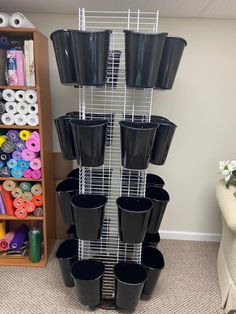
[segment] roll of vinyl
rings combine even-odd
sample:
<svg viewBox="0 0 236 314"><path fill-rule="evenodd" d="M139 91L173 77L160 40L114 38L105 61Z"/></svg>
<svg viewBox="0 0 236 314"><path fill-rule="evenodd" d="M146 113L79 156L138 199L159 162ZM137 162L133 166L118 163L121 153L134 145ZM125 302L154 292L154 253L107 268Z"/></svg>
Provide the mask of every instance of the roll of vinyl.
<svg viewBox="0 0 236 314"><path fill-rule="evenodd" d="M15 208L20 208L24 207L25 203L25 201L20 197L18 197L14 199L13 204Z"/></svg>
<svg viewBox="0 0 236 314"><path fill-rule="evenodd" d="M4 162L6 162L11 159L11 154L9 153L0 153L0 160Z"/></svg>
<svg viewBox="0 0 236 314"><path fill-rule="evenodd" d="M19 132L16 130L9 130L6 134L7 139L12 142L17 142L19 139Z"/></svg>
<svg viewBox="0 0 236 314"><path fill-rule="evenodd" d="M5 125L13 125L15 123L14 116L13 114L8 113L4 113L1 117L2 123Z"/></svg>
<svg viewBox="0 0 236 314"><path fill-rule="evenodd" d="M4 89L2 94L3 98L6 102L14 102L15 100L15 92L11 89Z"/></svg>
<svg viewBox="0 0 236 314"><path fill-rule="evenodd" d="M35 158L30 161L30 166L33 170L37 170L41 169L41 160L39 158Z"/></svg>
<svg viewBox="0 0 236 314"><path fill-rule="evenodd" d="M29 168L30 164L30 162L22 159L19 159L17 162L17 167L22 170L22 172L27 169Z"/></svg>
<svg viewBox="0 0 236 314"><path fill-rule="evenodd" d="M14 117L14 120L15 124L19 126L23 126L27 124L27 116L23 114L18 113L18 115L17 113Z"/></svg>
<svg viewBox="0 0 236 314"><path fill-rule="evenodd" d="M7 113L9 113L13 115L17 113L17 103L13 101L11 102L6 102L5 105L5 109Z"/></svg>
<svg viewBox="0 0 236 314"><path fill-rule="evenodd" d="M31 137L26 140L26 145L27 149L29 149L31 151L35 152L39 152L40 150L40 143L36 138L29 136Z"/></svg>
<svg viewBox="0 0 236 314"><path fill-rule="evenodd" d="M16 208L15 212L15 216L20 219L26 218L28 213L27 212L25 208L23 207L18 207L20 208Z"/></svg>
<svg viewBox="0 0 236 314"><path fill-rule="evenodd" d="M41 233L39 229L35 228L30 230L28 235L29 243L29 252L30 250L29 258L31 262L39 262L41 258Z"/></svg>
<svg viewBox="0 0 236 314"><path fill-rule="evenodd" d="M19 90L15 92L15 95L16 101L20 102L24 102L25 100L25 91L21 90Z"/></svg>
<svg viewBox="0 0 236 314"><path fill-rule="evenodd" d="M37 101L37 94L35 90L30 90L30 89L26 91L25 94L25 101L29 103L30 104L35 104Z"/></svg>
<svg viewBox="0 0 236 314"><path fill-rule="evenodd" d="M14 148L17 152L18 151L22 152L26 147L25 141L21 140L17 141L19 142L14 143Z"/></svg>
<svg viewBox="0 0 236 314"><path fill-rule="evenodd" d="M0 239L2 239L6 234L6 221L0 221Z"/></svg>
<svg viewBox="0 0 236 314"><path fill-rule="evenodd" d="M21 13L20 12L16 12L10 16L9 22L12 27L17 28L35 28L33 24Z"/></svg>
<svg viewBox="0 0 236 314"><path fill-rule="evenodd" d="M25 102L21 102L16 105L17 112L21 114L26 115L28 114L28 104Z"/></svg>
<svg viewBox="0 0 236 314"><path fill-rule="evenodd" d="M34 216L38 217L42 217L43 215L43 208L41 207L36 207L33 213Z"/></svg>
<svg viewBox="0 0 236 314"><path fill-rule="evenodd" d="M39 119L37 114L28 114L27 117L27 124L31 126L38 126L39 124Z"/></svg>
<svg viewBox="0 0 236 314"><path fill-rule="evenodd" d="M8 168L12 169L13 168L17 166L17 160L13 159L10 159L7 163Z"/></svg>
<svg viewBox="0 0 236 314"><path fill-rule="evenodd" d="M0 250L4 251L8 250L11 242L14 237L15 233L16 232L11 231L7 233L1 241L0 239Z"/></svg>
<svg viewBox="0 0 236 314"><path fill-rule="evenodd" d="M32 170L31 175L32 178L36 180L40 179L42 176L41 170Z"/></svg>
<svg viewBox="0 0 236 314"><path fill-rule="evenodd" d="M24 207L28 213L30 213L34 211L36 206L35 206L34 202L28 201L29 202L25 202Z"/></svg>
<svg viewBox="0 0 236 314"><path fill-rule="evenodd" d="M17 183L15 181L9 180L7 180L3 182L3 188L7 191L11 192L12 191L17 187Z"/></svg>
<svg viewBox="0 0 236 314"><path fill-rule="evenodd" d="M11 176L11 172L9 168L5 166L5 167L0 168L0 177L10 177Z"/></svg>
<svg viewBox="0 0 236 314"><path fill-rule="evenodd" d="M31 114L38 114L38 104L36 103L34 104L29 104L28 107L28 113Z"/></svg>
<svg viewBox="0 0 236 314"><path fill-rule="evenodd" d="M5 190L2 185L0 185L0 189L2 197L4 202L7 215L14 215L14 211L13 200L11 193L11 192Z"/></svg>
<svg viewBox="0 0 236 314"><path fill-rule="evenodd" d="M0 138L0 148L2 145L7 139L5 135L1 135Z"/></svg>
<svg viewBox="0 0 236 314"><path fill-rule="evenodd" d="M24 192L22 195L22 199L27 202L31 202L33 197L33 196L31 192Z"/></svg>
<svg viewBox="0 0 236 314"><path fill-rule="evenodd" d="M31 131L27 130L23 130L19 132L19 136L21 140L26 141L30 136L31 135Z"/></svg>
<svg viewBox="0 0 236 314"><path fill-rule="evenodd" d="M5 113L6 109L5 111L5 103L4 102L0 102L0 114L1 114Z"/></svg>
<svg viewBox="0 0 236 314"><path fill-rule="evenodd" d="M34 195L41 195L42 193L42 185L40 184L34 184L31 189L31 193Z"/></svg>
<svg viewBox="0 0 236 314"><path fill-rule="evenodd" d="M8 14L1 12L0 13L0 26L1 28L5 28L9 27L10 23L10 16Z"/></svg>
<svg viewBox="0 0 236 314"><path fill-rule="evenodd" d="M36 207L44 205L43 204L43 199L42 195L34 195L33 198L33 200L32 200Z"/></svg>
<svg viewBox="0 0 236 314"><path fill-rule="evenodd" d="M15 234L13 239L12 240L10 244L10 249L14 251L15 250L20 250L22 247L25 240L27 239L28 235L29 228L28 227L26 224L22 224L18 229Z"/></svg>
<svg viewBox="0 0 236 314"><path fill-rule="evenodd" d="M17 160L21 159L21 152L19 151L14 151L12 154L13 159Z"/></svg>
<svg viewBox="0 0 236 314"><path fill-rule="evenodd" d="M22 158L23 159L27 161L30 161L34 159L37 155L37 154L27 149L24 149L21 154Z"/></svg>
<svg viewBox="0 0 236 314"><path fill-rule="evenodd" d="M19 185L19 187L22 191L23 192L30 192L33 184L30 182L21 182Z"/></svg>
<svg viewBox="0 0 236 314"><path fill-rule="evenodd" d="M11 168L11 173L12 177L17 178L21 178L23 174L23 170L17 167L16 167L12 169Z"/></svg>
<svg viewBox="0 0 236 314"><path fill-rule="evenodd" d="M32 172L32 170L31 169L27 169L23 171L23 177L26 178L31 178Z"/></svg>
<svg viewBox="0 0 236 314"><path fill-rule="evenodd" d="M14 150L14 145L11 141L7 140L2 144L1 148L2 152L7 153L8 153L8 154L13 152Z"/></svg>
<svg viewBox="0 0 236 314"><path fill-rule="evenodd" d="M21 198L23 193L21 189L19 187L15 187L11 192L11 195L15 198Z"/></svg>
<svg viewBox="0 0 236 314"><path fill-rule="evenodd" d="M3 199L3 197L0 190L0 213L1 215L5 215L6 214L6 210L5 205Z"/></svg>

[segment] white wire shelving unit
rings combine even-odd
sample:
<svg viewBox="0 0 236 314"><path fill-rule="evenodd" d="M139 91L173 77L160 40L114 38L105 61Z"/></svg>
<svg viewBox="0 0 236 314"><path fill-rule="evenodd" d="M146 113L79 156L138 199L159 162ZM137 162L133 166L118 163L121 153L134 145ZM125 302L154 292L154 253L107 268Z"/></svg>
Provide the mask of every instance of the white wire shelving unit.
<svg viewBox="0 0 236 314"><path fill-rule="evenodd" d="M103 194L107 196L108 200L105 211L105 218L103 226L103 231L101 239L97 241L87 241L79 240L79 259L84 259L93 258L103 261L105 265L105 271L103 283L103 299L114 299L114 282L113 267L119 261L133 261L139 263L141 262L141 254L142 244L127 244L119 240L118 229L118 220L116 200L120 195L141 197L145 196L146 175L146 170L131 170L125 169L121 166L120 147L120 131L119 120L142 121L150 121L152 106L153 89L132 89L126 87L125 72L125 43L123 30L128 29L148 33L153 33L158 31L158 18L159 12L141 12L140 10L134 11L129 10L124 12L106 11L87 11L84 9L79 9L78 20L79 30L96 31L107 29L113 30L110 39L109 51L121 51L120 60L113 57L113 61L108 63L109 82L103 87L97 87L87 86L79 87L79 110L81 119L89 119L96 118L109 119L104 166L96 168L79 167L80 186L79 187L80 193L86 193ZM119 71L117 80L116 64L119 60Z"/></svg>

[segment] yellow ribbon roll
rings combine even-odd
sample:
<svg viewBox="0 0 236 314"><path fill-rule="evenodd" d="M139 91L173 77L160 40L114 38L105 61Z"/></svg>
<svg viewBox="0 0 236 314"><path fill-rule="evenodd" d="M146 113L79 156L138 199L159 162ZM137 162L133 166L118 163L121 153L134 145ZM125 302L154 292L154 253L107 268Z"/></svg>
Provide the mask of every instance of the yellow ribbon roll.
<svg viewBox="0 0 236 314"><path fill-rule="evenodd" d="M22 191L20 188L16 187L12 192L11 190L11 195L15 198L23 197L22 196L23 192Z"/></svg>
<svg viewBox="0 0 236 314"><path fill-rule="evenodd" d="M31 131L27 130L23 130L19 132L19 135L20 139L21 139L25 141L30 137L31 133Z"/></svg>
<svg viewBox="0 0 236 314"><path fill-rule="evenodd" d="M7 139L5 135L1 135L0 138L0 148L2 145L6 140Z"/></svg>
<svg viewBox="0 0 236 314"><path fill-rule="evenodd" d="M0 239L2 239L6 234L6 221L0 221Z"/></svg>
<svg viewBox="0 0 236 314"><path fill-rule="evenodd" d="M14 190L17 186L17 182L11 180L7 180L3 182L3 187L6 191L10 191L10 192Z"/></svg>
<svg viewBox="0 0 236 314"><path fill-rule="evenodd" d="M41 195L42 193L42 185L40 184L36 184L34 185L33 185L31 189L31 193L34 195Z"/></svg>

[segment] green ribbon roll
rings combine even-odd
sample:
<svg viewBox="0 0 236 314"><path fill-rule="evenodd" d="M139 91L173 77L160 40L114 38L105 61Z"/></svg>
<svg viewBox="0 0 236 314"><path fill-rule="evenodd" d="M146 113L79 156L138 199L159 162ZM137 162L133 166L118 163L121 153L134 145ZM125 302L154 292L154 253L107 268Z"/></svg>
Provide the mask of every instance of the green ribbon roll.
<svg viewBox="0 0 236 314"><path fill-rule="evenodd" d="M40 261L41 259L41 234L39 229L38 228L34 228L30 230L28 236L29 234L29 258L32 263L36 263Z"/></svg>
<svg viewBox="0 0 236 314"><path fill-rule="evenodd" d="M23 192L30 192L33 184L30 182L21 182L19 185L19 187L22 191Z"/></svg>

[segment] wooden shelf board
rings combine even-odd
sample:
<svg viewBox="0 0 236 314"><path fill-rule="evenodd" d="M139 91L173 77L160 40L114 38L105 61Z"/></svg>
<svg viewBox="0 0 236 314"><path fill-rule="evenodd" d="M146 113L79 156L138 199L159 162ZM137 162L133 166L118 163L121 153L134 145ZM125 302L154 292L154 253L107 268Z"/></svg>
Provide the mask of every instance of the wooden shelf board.
<svg viewBox="0 0 236 314"><path fill-rule="evenodd" d="M16 86L4 85L0 85L0 89L5 89L20 90L24 90L31 89L35 90L38 88L35 86ZM1 34L1 30L0 28L0 32Z"/></svg>
<svg viewBox="0 0 236 314"><path fill-rule="evenodd" d="M7 220L22 221L29 221L27 220L36 221L41 221L45 218L43 217L38 217L31 215L29 215L25 218L18 218L15 216L6 215L0 214L0 220Z"/></svg>
<svg viewBox="0 0 236 314"><path fill-rule="evenodd" d="M0 33L3 32L18 33L30 33L37 32L37 29L35 28L16 28L9 27L5 28L0 28Z"/></svg>
<svg viewBox="0 0 236 314"><path fill-rule="evenodd" d="M46 266L46 261L43 255L40 261L41 262L36 263L32 263L29 259L29 257L21 258L0 258L0 266L15 266L32 267L42 267Z"/></svg>
<svg viewBox="0 0 236 314"><path fill-rule="evenodd" d="M0 129L24 129L35 130L39 130L39 126L34 126L36 127L27 125L22 126L14 125L6 125L0 124Z"/></svg>
<svg viewBox="0 0 236 314"><path fill-rule="evenodd" d="M37 179L37 180L32 178L28 178L20 177L22 178L7 177L0 177L0 181L12 180L13 181L27 181L40 182L43 180L41 179Z"/></svg>

